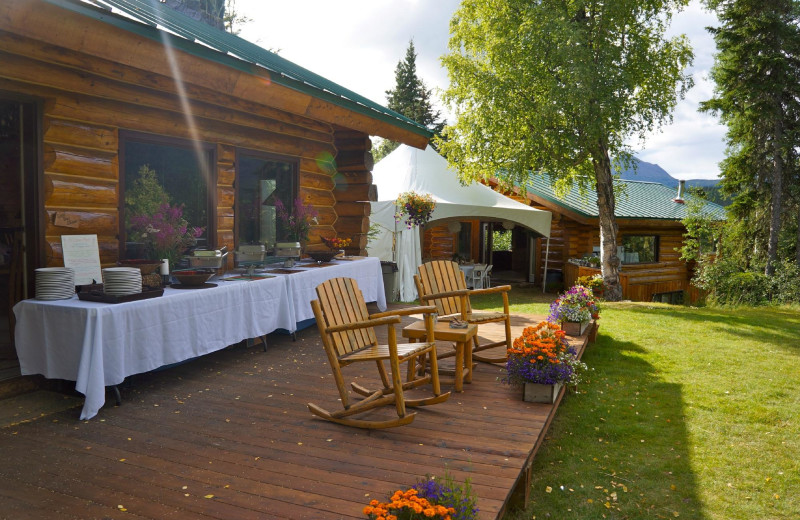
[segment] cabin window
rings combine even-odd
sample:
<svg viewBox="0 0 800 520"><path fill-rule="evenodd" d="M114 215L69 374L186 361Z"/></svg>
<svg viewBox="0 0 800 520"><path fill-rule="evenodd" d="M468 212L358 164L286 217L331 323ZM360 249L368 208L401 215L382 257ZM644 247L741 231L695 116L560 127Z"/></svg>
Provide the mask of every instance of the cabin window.
<svg viewBox="0 0 800 520"><path fill-rule="evenodd" d="M275 204L279 199L290 213L294 211L294 205L297 194L297 161L259 155L252 153L240 152L237 157L237 228L239 244L263 244L270 248L277 242L289 240L286 232L277 216Z"/></svg>
<svg viewBox="0 0 800 520"><path fill-rule="evenodd" d="M624 264L654 263L658 261L658 236L654 235L627 235L622 237L622 244L618 255Z"/></svg>
<svg viewBox="0 0 800 520"><path fill-rule="evenodd" d="M121 153L124 209L124 222L125 258L141 258L151 255L142 248L142 241L136 239L137 231L131 220L140 215L154 215L154 208L162 207L165 200L172 208L181 207L181 218L190 229L199 228L193 241L196 247L209 247L214 245L215 228L213 196L217 178L212 174L214 161L214 146L202 143L138 134L122 134L121 139Z"/></svg>

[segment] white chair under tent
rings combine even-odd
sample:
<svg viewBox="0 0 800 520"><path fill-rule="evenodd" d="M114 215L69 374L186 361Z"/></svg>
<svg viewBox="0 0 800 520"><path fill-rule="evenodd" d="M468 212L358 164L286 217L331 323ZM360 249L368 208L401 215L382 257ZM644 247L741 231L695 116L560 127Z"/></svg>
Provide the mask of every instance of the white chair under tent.
<svg viewBox="0 0 800 520"><path fill-rule="evenodd" d="M487 288L491 287L491 274L493 266L493 265L489 264L491 265L487 265L484 271L482 282L482 286L483 288Z"/></svg>

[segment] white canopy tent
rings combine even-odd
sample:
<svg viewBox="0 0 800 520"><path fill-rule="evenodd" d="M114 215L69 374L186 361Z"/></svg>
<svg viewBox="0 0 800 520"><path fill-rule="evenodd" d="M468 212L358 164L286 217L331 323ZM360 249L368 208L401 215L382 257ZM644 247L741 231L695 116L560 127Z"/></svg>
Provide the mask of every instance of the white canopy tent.
<svg viewBox="0 0 800 520"><path fill-rule="evenodd" d="M428 225L450 221L469 219L500 222L509 221L531 230L545 237L550 237L551 213L533 208L502 195L479 183L463 186L454 170L450 169L446 160L430 147L423 151L401 144L397 149L376 164L373 170L373 181L378 189L378 202L373 202L370 217L371 224L377 224L380 229L379 236L368 243L369 256L379 256L383 261L395 261L398 267L397 284L401 301L412 301L418 296L412 278L421 262L421 240L419 228L407 229L403 222L396 223L394 217L396 210L395 201L402 192L413 191L422 194L431 194L436 203L432 218Z"/></svg>

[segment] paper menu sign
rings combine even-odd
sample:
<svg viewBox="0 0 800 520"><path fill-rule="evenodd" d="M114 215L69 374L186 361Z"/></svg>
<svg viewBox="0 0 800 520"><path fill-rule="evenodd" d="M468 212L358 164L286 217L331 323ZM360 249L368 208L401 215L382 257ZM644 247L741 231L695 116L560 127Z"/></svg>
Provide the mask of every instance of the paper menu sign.
<svg viewBox="0 0 800 520"><path fill-rule="evenodd" d="M73 269L75 273L75 284L80 285L91 284L94 280L98 283L102 283L102 276L97 235L64 235L61 237L64 265L65 267L69 267Z"/></svg>

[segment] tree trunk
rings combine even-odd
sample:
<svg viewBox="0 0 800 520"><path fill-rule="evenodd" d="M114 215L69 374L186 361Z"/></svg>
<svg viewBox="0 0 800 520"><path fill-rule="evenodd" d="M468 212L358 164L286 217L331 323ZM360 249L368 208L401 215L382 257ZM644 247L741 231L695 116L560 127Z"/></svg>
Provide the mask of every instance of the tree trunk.
<svg viewBox="0 0 800 520"><path fill-rule="evenodd" d="M783 188L783 158L782 153L783 131L783 126L780 113L776 113L774 123L774 134L772 137L773 159L772 177L770 226L767 256L767 261L765 269L765 275L770 276L774 274L777 257L778 240L781 226L782 200Z"/></svg>
<svg viewBox="0 0 800 520"><path fill-rule="evenodd" d="M602 268L601 270L605 287L605 298L610 301L618 301L622 299L622 291L619 275L621 262L617 254L617 240L618 228L615 218L615 199L611 169L611 163L606 144L601 140L592 153L593 164L595 172L600 234Z"/></svg>
<svg viewBox="0 0 800 520"><path fill-rule="evenodd" d="M799 266L800 264L800 213L798 213L798 229L797 233L796 252L796 262Z"/></svg>

